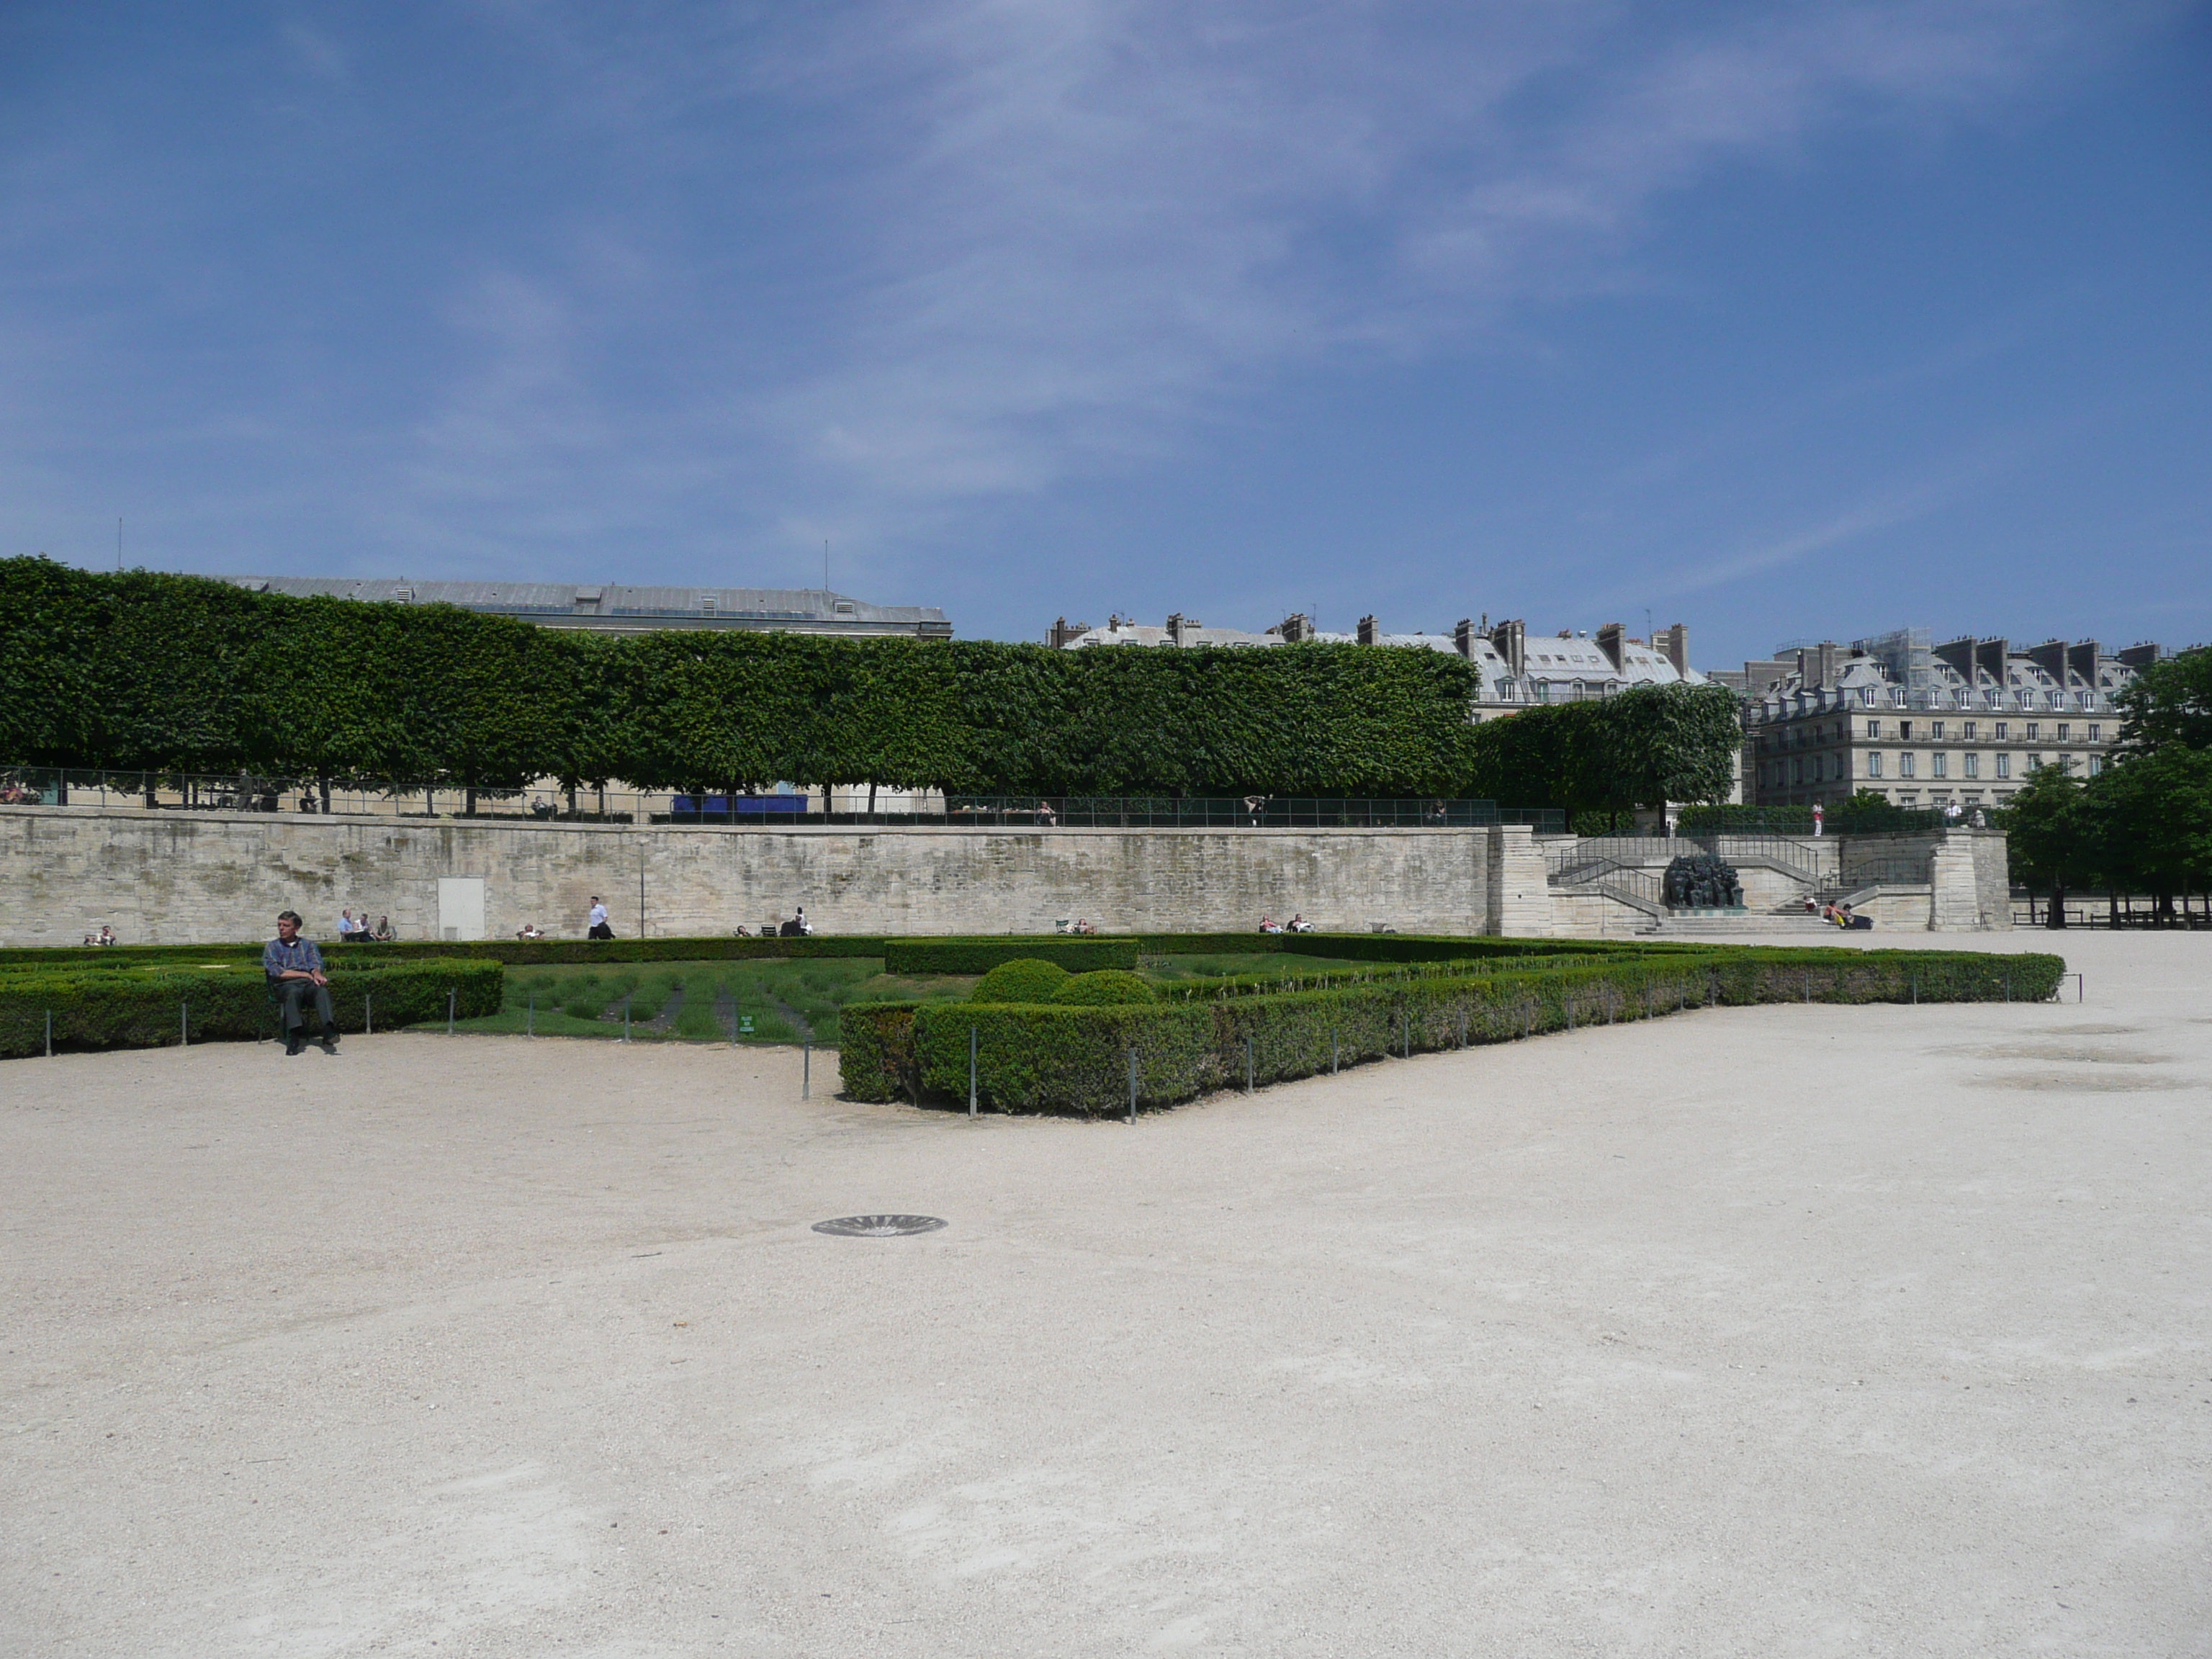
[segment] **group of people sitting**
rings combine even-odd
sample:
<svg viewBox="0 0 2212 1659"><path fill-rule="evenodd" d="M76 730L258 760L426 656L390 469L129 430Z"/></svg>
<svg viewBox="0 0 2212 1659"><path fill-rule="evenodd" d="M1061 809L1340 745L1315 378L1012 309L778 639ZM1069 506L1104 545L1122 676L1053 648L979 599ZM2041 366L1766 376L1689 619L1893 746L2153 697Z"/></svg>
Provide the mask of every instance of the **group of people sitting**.
<svg viewBox="0 0 2212 1659"><path fill-rule="evenodd" d="M1873 918L1858 916L1848 902L1839 903L1831 902L1822 905L1820 914L1823 921L1840 928L1866 930L1873 928Z"/></svg>
<svg viewBox="0 0 2212 1659"><path fill-rule="evenodd" d="M103 923L96 934L87 934L82 942L87 946L113 946L118 943L111 926Z"/></svg>
<svg viewBox="0 0 2212 1659"><path fill-rule="evenodd" d="M1266 934L1296 933L1315 932L1315 925L1306 921L1301 914L1294 914L1287 924L1276 922L1270 915L1263 915L1260 924L1260 931Z"/></svg>
<svg viewBox="0 0 2212 1659"><path fill-rule="evenodd" d="M396 940L397 936L386 916L381 916L372 925L365 911L357 918L348 909L342 912L337 931L339 943L388 942Z"/></svg>

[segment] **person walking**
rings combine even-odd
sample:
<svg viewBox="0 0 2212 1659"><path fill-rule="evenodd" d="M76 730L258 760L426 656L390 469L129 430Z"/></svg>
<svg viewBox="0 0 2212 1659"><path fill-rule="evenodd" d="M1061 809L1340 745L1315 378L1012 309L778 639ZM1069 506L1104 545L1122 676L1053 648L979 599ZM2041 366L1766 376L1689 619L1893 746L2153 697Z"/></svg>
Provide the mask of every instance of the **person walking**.
<svg viewBox="0 0 2212 1659"><path fill-rule="evenodd" d="M264 966L266 980L280 994L287 1056L296 1056L304 1046L306 1021L302 1005L312 999L320 1026L319 1045L326 1054L337 1054L337 1033L335 1015L319 949L313 941L300 936L301 920L296 912L286 909L276 919L277 937L264 946Z"/></svg>
<svg viewBox="0 0 2212 1659"><path fill-rule="evenodd" d="M588 918L587 939L597 940L611 940L615 937L608 922L608 912L600 896L594 894L592 897Z"/></svg>

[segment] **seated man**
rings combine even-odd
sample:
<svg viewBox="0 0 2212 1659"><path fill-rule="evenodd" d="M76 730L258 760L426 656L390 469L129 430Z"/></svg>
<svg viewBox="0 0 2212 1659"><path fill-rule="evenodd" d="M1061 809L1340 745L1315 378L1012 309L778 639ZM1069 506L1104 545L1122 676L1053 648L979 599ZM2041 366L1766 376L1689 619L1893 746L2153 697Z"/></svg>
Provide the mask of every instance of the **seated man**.
<svg viewBox="0 0 2212 1659"><path fill-rule="evenodd" d="M380 915L372 938L377 942L392 942L396 940L396 933L388 921L388 916Z"/></svg>
<svg viewBox="0 0 2212 1659"><path fill-rule="evenodd" d="M320 1026L320 1045L326 1054L337 1053L337 1035L334 1012L319 950L313 942L300 936L301 917L288 908L277 916L277 938L264 946L264 968L268 981L280 992L288 1056L300 1054L305 1041L305 1020L302 1004L312 998Z"/></svg>
<svg viewBox="0 0 2212 1659"><path fill-rule="evenodd" d="M1273 921L1272 917L1263 916L1260 924L1260 931L1266 934L1276 934L1282 931L1280 926Z"/></svg>
<svg viewBox="0 0 2212 1659"><path fill-rule="evenodd" d="M1311 933L1314 929L1314 924L1307 921L1300 913L1294 915L1288 925L1290 932L1293 933Z"/></svg>

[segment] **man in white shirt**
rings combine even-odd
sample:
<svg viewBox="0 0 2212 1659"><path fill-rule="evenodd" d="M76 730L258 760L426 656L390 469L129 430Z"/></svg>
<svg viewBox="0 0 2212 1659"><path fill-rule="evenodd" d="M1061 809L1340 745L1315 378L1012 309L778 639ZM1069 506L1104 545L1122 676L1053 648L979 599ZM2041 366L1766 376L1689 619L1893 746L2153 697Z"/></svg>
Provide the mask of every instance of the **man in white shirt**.
<svg viewBox="0 0 2212 1659"><path fill-rule="evenodd" d="M601 898L595 895L592 898L588 919L587 938L593 939L611 940L614 937L607 919L608 913Z"/></svg>

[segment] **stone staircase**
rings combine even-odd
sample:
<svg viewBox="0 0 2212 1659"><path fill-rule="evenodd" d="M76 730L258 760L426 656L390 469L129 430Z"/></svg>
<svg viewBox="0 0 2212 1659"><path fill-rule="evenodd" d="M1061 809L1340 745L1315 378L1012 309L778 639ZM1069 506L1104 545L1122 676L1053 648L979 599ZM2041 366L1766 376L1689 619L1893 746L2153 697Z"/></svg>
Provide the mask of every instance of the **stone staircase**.
<svg viewBox="0 0 2212 1659"><path fill-rule="evenodd" d="M1808 915L1800 910L1778 913L1673 912L1654 918L1636 931L1639 936L1674 939L1726 938L1765 935L1838 936L1841 931L1816 915Z"/></svg>

